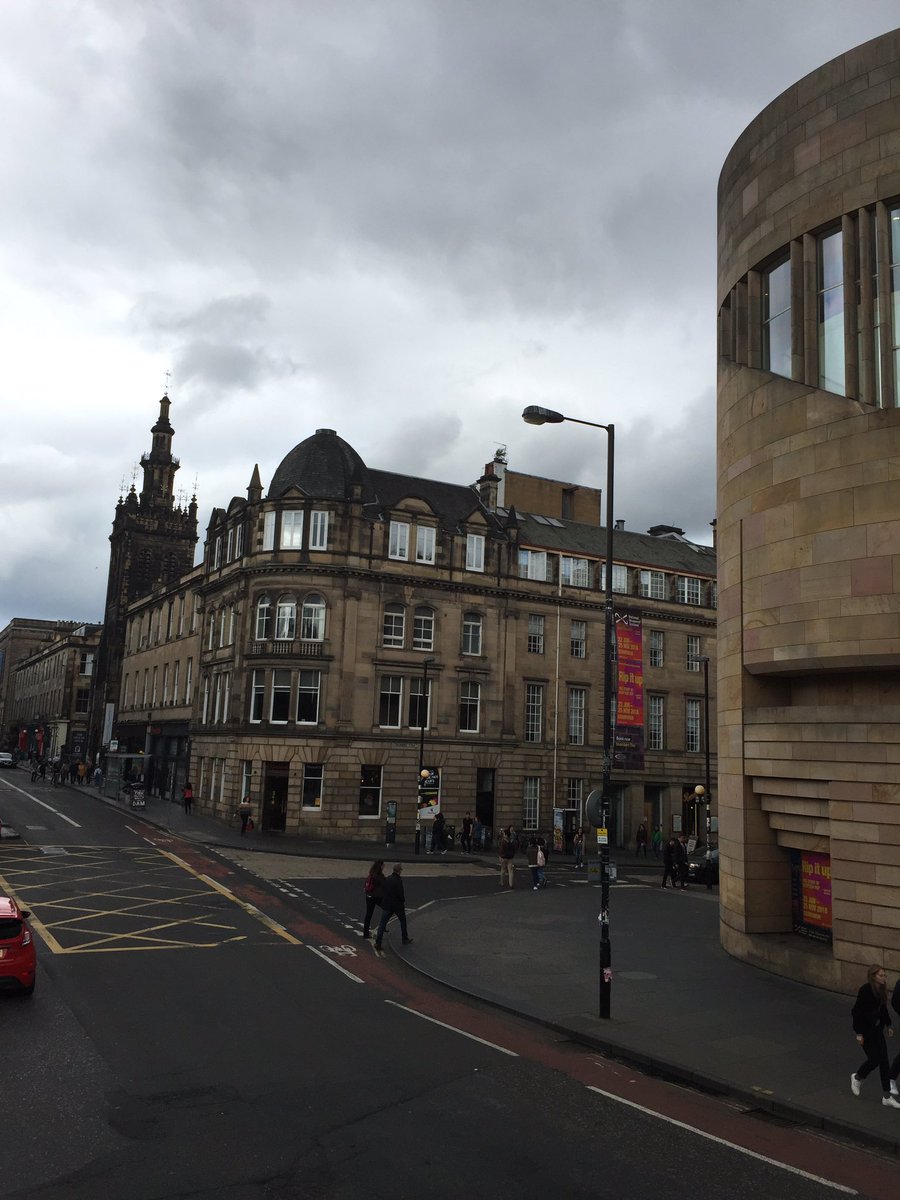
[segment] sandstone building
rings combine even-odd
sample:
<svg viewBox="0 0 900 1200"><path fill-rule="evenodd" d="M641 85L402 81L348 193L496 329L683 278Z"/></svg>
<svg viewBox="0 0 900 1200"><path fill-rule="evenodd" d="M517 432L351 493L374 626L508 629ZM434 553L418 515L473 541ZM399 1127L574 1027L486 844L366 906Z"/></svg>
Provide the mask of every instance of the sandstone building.
<svg viewBox="0 0 900 1200"><path fill-rule="evenodd" d="M900 971L900 401L900 31L894 31L830 61L789 89L752 121L727 157L719 184L719 382L718 389L719 709L722 934L728 951L798 978L851 991L874 960Z"/></svg>

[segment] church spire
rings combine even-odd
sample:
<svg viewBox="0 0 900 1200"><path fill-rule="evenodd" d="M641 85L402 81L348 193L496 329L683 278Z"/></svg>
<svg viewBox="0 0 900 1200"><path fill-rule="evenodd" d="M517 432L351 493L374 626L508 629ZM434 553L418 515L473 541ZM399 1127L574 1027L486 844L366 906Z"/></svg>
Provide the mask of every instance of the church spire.
<svg viewBox="0 0 900 1200"><path fill-rule="evenodd" d="M153 438L151 451L142 455L141 460L144 476L139 504L144 507L173 509L174 505L174 476L180 465L178 460L170 453L174 431L169 420L170 398L165 393L160 401L159 416L151 431Z"/></svg>

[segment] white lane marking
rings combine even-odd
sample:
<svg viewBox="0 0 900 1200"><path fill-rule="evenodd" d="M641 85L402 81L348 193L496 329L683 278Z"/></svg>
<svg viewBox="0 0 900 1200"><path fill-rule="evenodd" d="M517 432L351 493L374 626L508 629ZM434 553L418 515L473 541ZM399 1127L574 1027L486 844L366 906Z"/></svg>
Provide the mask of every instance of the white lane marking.
<svg viewBox="0 0 900 1200"><path fill-rule="evenodd" d="M481 1038L457 1027L450 1025L418 1011L393 1001L387 1000L386 1003L439 1026L495 1050L512 1057L520 1057L517 1053L507 1048Z"/></svg>
<svg viewBox="0 0 900 1200"><path fill-rule="evenodd" d="M789 1172L840 1192L851 1195L860 1195L856 1190L781 1162L667 1116L644 1106L594 1086L586 1085L588 1089L604 1097L682 1129L688 1132L782 1170Z"/></svg>
<svg viewBox="0 0 900 1200"><path fill-rule="evenodd" d="M319 957L330 966L339 971L349 979L354 982L361 984L365 982L363 979L353 974L338 963L314 947L307 946L308 949Z"/></svg>
<svg viewBox="0 0 900 1200"><path fill-rule="evenodd" d="M46 803L40 800L32 794L21 788L20 788L4 779L2 781L6 786L19 793L56 815L76 828L81 828L80 824Z"/></svg>

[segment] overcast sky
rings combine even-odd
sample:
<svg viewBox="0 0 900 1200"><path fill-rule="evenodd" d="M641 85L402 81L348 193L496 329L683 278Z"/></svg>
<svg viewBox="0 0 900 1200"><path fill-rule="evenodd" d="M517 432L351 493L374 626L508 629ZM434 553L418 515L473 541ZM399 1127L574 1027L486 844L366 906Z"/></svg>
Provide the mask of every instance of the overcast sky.
<svg viewBox="0 0 900 1200"><path fill-rule="evenodd" d="M616 516L636 531L667 522L708 543L715 496L715 188L724 157L747 123L785 88L832 57L897 25L897 1L747 0L114 0L4 0L0 11L2 412L0 447L0 628L13 616L97 620L103 610L113 509L149 439L168 371L180 487L198 495L202 529L212 508L244 493L256 462L265 486L285 453L320 427L334 428L372 466L468 485L503 445L512 469L600 486L605 478L605 435L571 425L528 428L519 417L525 404L544 404L576 417L617 424Z"/></svg>

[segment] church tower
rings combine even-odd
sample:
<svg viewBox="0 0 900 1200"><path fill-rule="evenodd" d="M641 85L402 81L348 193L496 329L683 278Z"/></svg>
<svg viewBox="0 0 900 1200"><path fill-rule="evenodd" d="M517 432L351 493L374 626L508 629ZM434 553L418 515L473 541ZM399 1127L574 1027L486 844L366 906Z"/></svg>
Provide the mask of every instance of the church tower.
<svg viewBox="0 0 900 1200"><path fill-rule="evenodd" d="M96 661L91 703L90 750L95 762L98 751L109 741L119 702L127 607L133 600L151 592L157 584L168 585L191 570L198 536L196 496L186 508L175 505L174 480L180 465L172 453L173 429L169 419L170 397L162 395L157 422L151 428L152 446L140 459L144 477L139 495L133 484L127 496L118 498L110 539L111 551L102 633Z"/></svg>

